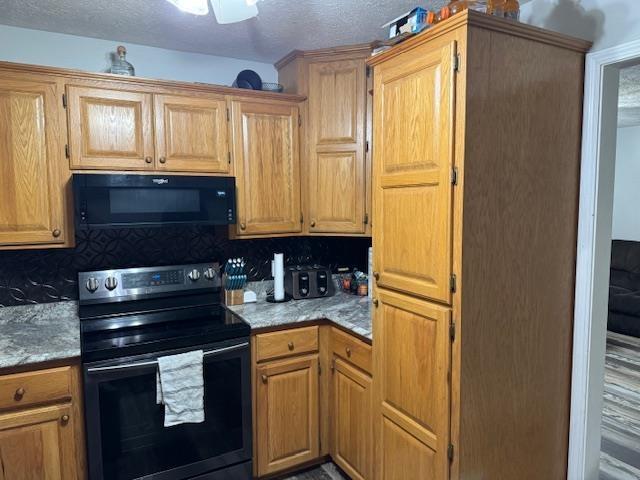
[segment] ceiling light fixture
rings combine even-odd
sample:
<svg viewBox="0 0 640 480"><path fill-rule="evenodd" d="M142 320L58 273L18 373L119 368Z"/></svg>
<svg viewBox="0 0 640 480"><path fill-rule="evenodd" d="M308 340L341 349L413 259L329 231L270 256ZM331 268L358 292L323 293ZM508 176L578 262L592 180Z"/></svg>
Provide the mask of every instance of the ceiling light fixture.
<svg viewBox="0 0 640 480"><path fill-rule="evenodd" d="M261 0L166 0L181 10L188 13L196 15L207 15L209 12L209 2L211 2L216 19L219 24L226 24L238 22L258 16L257 2Z"/></svg>

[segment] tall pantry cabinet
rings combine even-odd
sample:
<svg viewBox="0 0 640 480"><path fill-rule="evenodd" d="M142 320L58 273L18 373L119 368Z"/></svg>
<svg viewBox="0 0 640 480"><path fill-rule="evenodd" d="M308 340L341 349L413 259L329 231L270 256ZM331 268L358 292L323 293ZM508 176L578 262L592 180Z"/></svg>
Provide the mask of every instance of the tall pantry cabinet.
<svg viewBox="0 0 640 480"><path fill-rule="evenodd" d="M377 480L419 478L551 480L566 478L570 389L571 345L584 58L589 43L528 26L467 11L367 61L373 68L373 201L374 297L373 370L375 455L374 476Z"/></svg>

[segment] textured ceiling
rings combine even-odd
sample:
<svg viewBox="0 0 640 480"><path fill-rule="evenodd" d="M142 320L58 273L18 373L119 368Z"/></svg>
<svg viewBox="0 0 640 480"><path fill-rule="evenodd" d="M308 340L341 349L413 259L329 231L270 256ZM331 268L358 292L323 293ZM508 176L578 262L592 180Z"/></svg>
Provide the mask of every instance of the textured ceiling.
<svg viewBox="0 0 640 480"><path fill-rule="evenodd" d="M623 127L640 125L640 65L628 67L621 70L620 75L619 105L618 116L618 126Z"/></svg>
<svg viewBox="0 0 640 480"><path fill-rule="evenodd" d="M415 0L265 0L258 3L259 17L242 22L228 25L219 25L212 14L201 17L183 13L164 0L0 0L0 24L139 44L183 51L211 54L272 63L294 49L311 49L366 42L383 37L385 32L381 25L417 5L435 9L447 4L448 0L419 1Z"/></svg>

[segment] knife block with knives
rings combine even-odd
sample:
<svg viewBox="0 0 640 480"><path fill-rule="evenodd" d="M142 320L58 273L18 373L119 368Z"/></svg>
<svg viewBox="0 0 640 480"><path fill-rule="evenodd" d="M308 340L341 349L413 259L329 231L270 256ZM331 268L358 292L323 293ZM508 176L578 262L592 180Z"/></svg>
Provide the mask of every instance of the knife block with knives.
<svg viewBox="0 0 640 480"><path fill-rule="evenodd" d="M244 287L247 281L247 276L244 272L244 268L245 264L244 259L240 258L229 259L225 265L223 277L224 295L224 303L229 306L236 305L240 305L244 303Z"/></svg>

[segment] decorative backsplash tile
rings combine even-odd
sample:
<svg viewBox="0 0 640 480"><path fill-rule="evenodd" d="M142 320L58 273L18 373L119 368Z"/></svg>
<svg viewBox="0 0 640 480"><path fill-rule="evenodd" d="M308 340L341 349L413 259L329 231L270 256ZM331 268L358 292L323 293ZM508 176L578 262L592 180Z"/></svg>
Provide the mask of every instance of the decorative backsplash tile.
<svg viewBox="0 0 640 480"><path fill-rule="evenodd" d="M41 303L77 299L77 272L106 269L193 263L212 261L224 262L227 258L243 256L247 262L247 271L251 281L267 279L271 276L270 262L275 252L285 253L285 265L318 263L323 265L356 267L367 270L367 248L372 244L369 238L327 237L302 237L243 240L229 240L226 227L174 227L168 228L98 230L78 232L75 249L6 251L0 253L0 306Z"/></svg>

